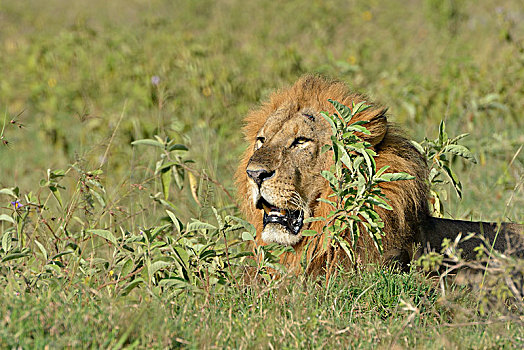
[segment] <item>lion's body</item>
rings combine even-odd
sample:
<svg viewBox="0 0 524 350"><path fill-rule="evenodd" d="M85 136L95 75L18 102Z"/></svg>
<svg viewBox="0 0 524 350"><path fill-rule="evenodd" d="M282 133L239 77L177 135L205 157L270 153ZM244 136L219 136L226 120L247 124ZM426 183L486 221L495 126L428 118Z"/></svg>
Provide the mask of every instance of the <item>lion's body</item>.
<svg viewBox="0 0 524 350"><path fill-rule="evenodd" d="M280 262L291 268L300 268L300 262L306 245L310 271L315 271L323 267L330 251L324 249L323 241L300 236L301 219L314 216L328 216L330 205L317 201L319 197L326 198L331 192L328 183L320 175L321 170L328 170L333 161L329 154L319 152L322 146L329 143L331 133L328 123L319 115L322 111L333 113L334 109L327 99L332 99L347 105L364 101L369 104L363 96L351 93L345 84L316 76L305 76L291 87L275 93L259 108L250 112L246 118L245 135L250 146L244 154L236 174L238 193L245 217L257 228L256 244L276 242L293 246L295 253L284 253ZM381 257L370 239L362 235L357 251L360 262L375 262L395 260L405 264L411 260L418 244L430 242L432 247L438 242L428 240L432 235L427 232L429 218L427 177L428 168L424 158L398 128L387 121L384 108L373 106L353 118L368 121L365 125L372 135L359 135L372 144L377 154L376 161L378 169L389 164L388 172L405 172L413 175L416 179L379 184L394 210L376 209L384 222L384 253ZM311 222L307 229L322 232L323 222Z"/></svg>
<svg viewBox="0 0 524 350"><path fill-rule="evenodd" d="M419 245L427 250L440 250L442 242L446 239L453 241L460 235L464 239L468 233L474 233L478 234L468 240L459 240L458 248L462 250L462 257L468 260L474 258L477 254L474 248L485 244L489 251L491 247L500 252L506 252L523 259L524 255L524 232L523 225L512 223L499 223L475 222L428 217L423 223L420 230L421 234L416 240Z"/></svg>

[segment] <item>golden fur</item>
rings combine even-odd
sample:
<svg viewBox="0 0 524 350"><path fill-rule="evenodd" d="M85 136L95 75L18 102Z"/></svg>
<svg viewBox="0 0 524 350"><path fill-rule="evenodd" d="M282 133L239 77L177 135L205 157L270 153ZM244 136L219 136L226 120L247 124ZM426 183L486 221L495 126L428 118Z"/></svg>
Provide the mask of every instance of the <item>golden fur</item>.
<svg viewBox="0 0 524 350"><path fill-rule="evenodd" d="M384 253L381 257L370 239L364 233L359 242L357 252L361 263L397 261L405 266L412 258L418 244L440 247L438 239L431 241L432 235L424 231L429 218L427 177L428 168L424 158L398 128L387 121L385 108L374 105L363 96L351 92L345 84L318 76L308 75L298 80L293 86L273 93L267 101L246 116L244 131L249 146L243 156L236 173L236 182L242 210L248 221L255 225L257 232L256 243L262 245L267 243L262 240L263 222L263 211L256 208L257 191L270 197L273 204L293 211L301 206L291 196L298 197L307 216L327 216L330 210L329 205L316 201L318 197L326 198L331 192L328 184L319 174L321 170L328 169L332 163L331 155L319 153L319 147L328 143L330 132L329 125L320 115L320 111L336 112L327 99L332 99L347 105L364 101L373 107L357 115L354 120L367 120L366 126L372 135L360 135L372 144L378 155L376 161L378 169L386 165L390 166L388 172L406 172L414 176L414 180L379 184L394 210L389 211L378 208L377 211L385 223ZM324 249L322 239L311 243L312 237L298 238L290 234L290 241L296 253L284 253L280 261L289 268L299 271L302 254L307 245L308 268L310 272L317 272L325 266L326 259L334 253L329 249ZM256 171L262 169L273 175L258 185L246 174L246 169ZM323 221L304 225L306 229L322 232ZM343 254L333 254L334 262L339 262ZM297 144L301 144L301 149L292 148Z"/></svg>

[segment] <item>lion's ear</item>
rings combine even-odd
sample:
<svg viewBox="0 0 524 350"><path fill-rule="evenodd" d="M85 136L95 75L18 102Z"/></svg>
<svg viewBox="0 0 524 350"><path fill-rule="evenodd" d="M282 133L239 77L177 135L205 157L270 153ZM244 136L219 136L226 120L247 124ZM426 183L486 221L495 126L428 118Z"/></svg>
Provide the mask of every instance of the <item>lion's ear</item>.
<svg viewBox="0 0 524 350"><path fill-rule="evenodd" d="M388 108L382 108L384 109L372 110L370 115L366 116L368 123L362 125L367 128L371 135L358 135L363 139L368 142L373 146L379 144L383 139L387 131L388 127L387 118L385 114Z"/></svg>

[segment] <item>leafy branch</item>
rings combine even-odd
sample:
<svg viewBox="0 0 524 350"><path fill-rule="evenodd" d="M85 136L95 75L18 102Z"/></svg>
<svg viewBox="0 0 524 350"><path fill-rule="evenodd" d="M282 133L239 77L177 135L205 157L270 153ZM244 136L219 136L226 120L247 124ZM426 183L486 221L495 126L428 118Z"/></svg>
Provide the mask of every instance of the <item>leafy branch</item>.
<svg viewBox="0 0 524 350"><path fill-rule="evenodd" d="M352 121L354 117L371 107L362 102L357 104L353 103L351 108L333 100L329 100L335 108L337 113L332 115L323 112L322 116L327 120L332 129L331 143L322 147L323 152L332 151L334 163L330 170L323 171L322 176L328 181L333 193L327 198L318 199L333 208L325 218L321 217L309 218L306 222L317 221L324 221L322 233L311 230L305 230L303 236L317 236L324 235L324 250L329 243L336 250L339 246L345 252L353 264L357 264L356 254L357 244L362 234L368 234L380 254L383 250L382 242L384 223L377 212L378 208L391 210L386 197L378 185L385 182L414 179L408 173L387 173L389 166L385 166L377 170L375 159L377 155L370 143L362 139L358 134L371 135L370 131L365 127L366 121Z"/></svg>
<svg viewBox="0 0 524 350"><path fill-rule="evenodd" d="M468 148L458 142L470 134L465 133L452 138L449 137L446 131L445 121L441 121L439 128L439 136L434 140L429 140L426 136L421 144L411 141L415 147L426 157L430 166L429 180L431 197L430 201L434 215L442 216L444 210L442 202L442 195L446 196L446 192L441 187L447 184L451 183L458 197L462 199L462 184L453 170L451 164L453 156L458 156L476 164L477 160ZM436 190L440 187L439 191Z"/></svg>

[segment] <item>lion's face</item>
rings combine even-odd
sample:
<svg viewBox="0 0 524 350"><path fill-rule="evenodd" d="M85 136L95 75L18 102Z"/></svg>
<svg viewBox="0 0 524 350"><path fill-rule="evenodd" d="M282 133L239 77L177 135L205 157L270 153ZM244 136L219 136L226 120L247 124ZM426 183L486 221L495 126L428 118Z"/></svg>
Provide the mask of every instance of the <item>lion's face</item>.
<svg viewBox="0 0 524 350"><path fill-rule="evenodd" d="M326 217L332 209L329 204L322 202L319 198L328 199L332 192L328 182L321 175L322 170L328 170L333 163L332 153L321 151L323 145L330 144L331 128L320 113L324 111L331 114L336 112L327 99L337 100L347 106L368 100L363 96L351 92L345 84L317 76L308 75L301 78L292 86L272 94L269 99L246 115L244 131L248 145L236 173L236 181L241 208L247 220L255 226L257 233L255 238L256 244L278 243L293 246L294 253L284 253L279 260L288 266L300 268L302 253L307 252L308 259L312 259L312 268L320 268L326 256L326 246L315 238L302 235L305 228L321 233L324 228L324 221L318 221L307 224L303 221L309 217ZM386 109L367 101L372 107L354 116L352 121L364 121L369 134L356 134L370 143L377 154L375 159L378 170L387 165L390 172L405 172L414 176L414 180L383 183L379 185L393 209L376 208L384 223L384 259L403 257L413 251L412 244L421 222L429 215L427 203L427 166L424 158L398 128L387 122ZM363 234L358 244L363 261L376 261L380 256L375 250L373 242Z"/></svg>
<svg viewBox="0 0 524 350"><path fill-rule="evenodd" d="M301 232L304 227L304 219L310 217L313 209L326 183L320 175L321 171L326 168L329 157L321 157L321 147L329 142L330 132L328 125L318 111L308 108L297 109L296 106L291 105L280 108L268 117L265 123L258 131L253 149L253 154L250 158L246 169L249 191L254 207L263 213L263 221L262 240L267 243L274 242L287 245L294 245L301 240Z"/></svg>

